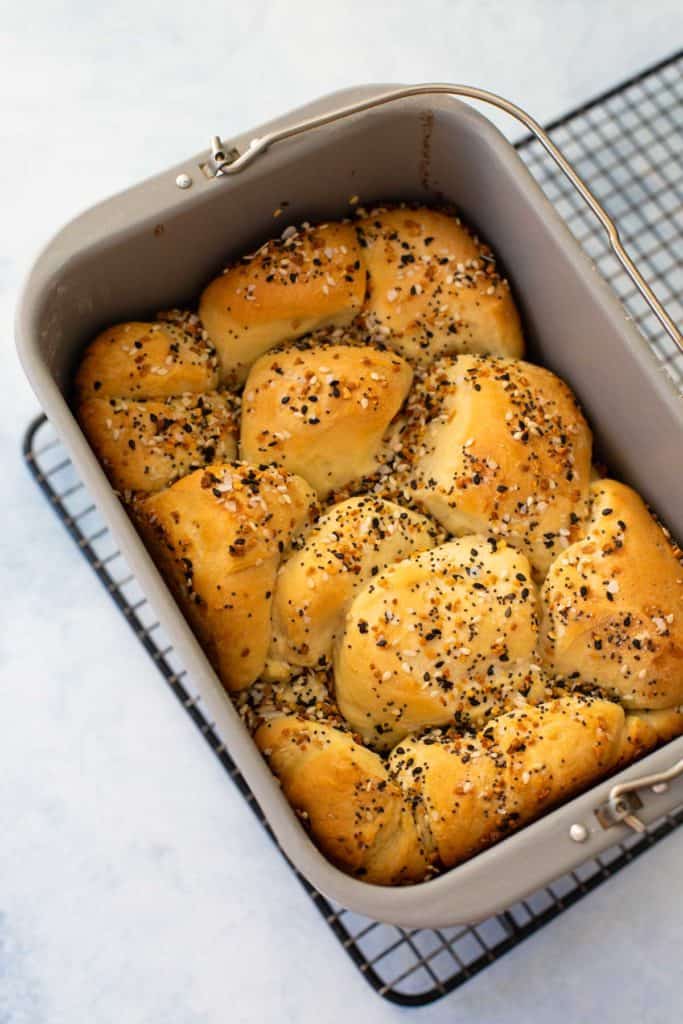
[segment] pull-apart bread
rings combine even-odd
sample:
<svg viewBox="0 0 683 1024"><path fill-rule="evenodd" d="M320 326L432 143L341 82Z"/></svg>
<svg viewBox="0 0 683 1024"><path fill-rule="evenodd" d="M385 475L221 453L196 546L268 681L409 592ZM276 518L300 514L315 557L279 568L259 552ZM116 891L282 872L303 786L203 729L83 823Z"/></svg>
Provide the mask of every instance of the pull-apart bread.
<svg viewBox="0 0 683 1024"><path fill-rule="evenodd" d="M384 434L403 403L411 386L412 374L409 364L395 353L367 347L315 344L304 347L295 346L261 357L250 369L243 392L240 443L241 458L254 463L273 462L301 475L323 496L377 470L380 465Z"/></svg>
<svg viewBox="0 0 683 1024"><path fill-rule="evenodd" d="M388 566L413 553L424 551L443 539L443 533L432 520L394 503L367 494L335 504L317 520L300 546L283 563L279 571L274 597L272 656L289 666L312 666L331 663L334 644L342 630L346 613L356 593Z"/></svg>
<svg viewBox="0 0 683 1024"><path fill-rule="evenodd" d="M137 512L153 554L169 580L227 689L237 691L256 681L263 671L270 641L272 597L279 560L312 510L315 495L305 481L276 467L259 468L242 463L226 463L195 471L160 493L149 496L139 503Z"/></svg>
<svg viewBox="0 0 683 1024"><path fill-rule="evenodd" d="M458 219L433 210L377 210L357 224L368 276L368 294L361 317L368 334L383 340L414 363L427 364L442 353L486 353L519 358L523 352L523 338L519 316L507 281L499 275L491 250L472 234Z"/></svg>
<svg viewBox="0 0 683 1024"><path fill-rule="evenodd" d="M369 745L385 750L406 735L429 726L457 722L466 728L505 707L517 694L536 694L543 682L534 658L538 627L538 595L527 559L503 542L475 535L455 540L395 563L368 582L352 601L335 654L335 685L340 711Z"/></svg>
<svg viewBox="0 0 683 1024"><path fill-rule="evenodd" d="M544 661L552 674L599 687L630 709L661 710L683 704L683 570L680 553L665 530L652 518L640 496L623 484L607 479L594 482L591 487L591 514L582 538L568 548L551 566L543 587L544 626L542 647Z"/></svg>
<svg viewBox="0 0 683 1024"><path fill-rule="evenodd" d="M372 884L417 883L466 859L683 731L683 571L681 552L638 495L624 484L600 478L593 466L592 433L570 388L550 371L525 361L522 328L510 288L488 247L451 212L401 204L359 211L353 220L288 228L209 282L195 312L177 311L104 329L86 349L75 376L74 407L94 452L135 522L194 632L292 806L317 845L338 867Z"/></svg>
<svg viewBox="0 0 683 1024"><path fill-rule="evenodd" d="M179 316L175 322L121 324L103 331L87 348L76 375L77 414L84 431L115 488L120 492L150 492L160 490L187 474L214 461L235 459L237 447L237 397L218 388L218 357L195 316Z"/></svg>
<svg viewBox="0 0 683 1024"><path fill-rule="evenodd" d="M241 384L255 360L271 348L323 328L349 325L360 310L365 296L367 275L357 234L352 225L334 223L312 228L288 229L281 238L268 241L254 254L236 264L210 283L200 298L199 312L202 322L219 353L222 380L227 383Z"/></svg>
<svg viewBox="0 0 683 1024"><path fill-rule="evenodd" d="M399 457L396 473L399 495L431 514L452 534L492 533L524 552L541 578L554 558L578 535L587 513L591 468L591 433L569 387L550 371L523 361L466 355L437 360L416 383L406 407L405 421L396 432Z"/></svg>

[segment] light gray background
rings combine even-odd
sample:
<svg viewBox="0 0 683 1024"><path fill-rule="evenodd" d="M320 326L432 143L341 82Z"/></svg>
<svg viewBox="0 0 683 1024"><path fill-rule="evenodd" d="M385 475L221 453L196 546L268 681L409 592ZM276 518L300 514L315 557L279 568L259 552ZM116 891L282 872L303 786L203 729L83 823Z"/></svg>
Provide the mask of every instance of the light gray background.
<svg viewBox="0 0 683 1024"><path fill-rule="evenodd" d="M425 1010L403 1011L382 1002L361 979L186 718L38 493L19 461L20 435L37 407L13 355L12 319L17 289L38 245L81 208L202 147L215 131L228 135L336 87L366 81L460 80L497 90L547 120L681 46L681 0L550 2L478 0L332 4L286 0L86 3L82 0L35 4L0 0L0 346L2 481L0 551L0 1024L102 1024L394 1020L505 1022L671 1022L679 1020L683 952L682 833L674 836L456 993Z"/></svg>

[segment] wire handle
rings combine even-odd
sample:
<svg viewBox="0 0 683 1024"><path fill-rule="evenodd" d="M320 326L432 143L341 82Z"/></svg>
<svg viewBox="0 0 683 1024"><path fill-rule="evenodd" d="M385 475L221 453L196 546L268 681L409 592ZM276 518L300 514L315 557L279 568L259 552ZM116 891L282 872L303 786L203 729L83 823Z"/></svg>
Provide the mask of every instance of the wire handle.
<svg viewBox="0 0 683 1024"><path fill-rule="evenodd" d="M593 212L607 233L613 252L661 325L683 355L683 336L623 246L617 227L593 193L576 172L539 123L519 106L496 94L473 86L443 83L427 83L394 89L307 119L252 140L247 150L241 154L234 149L227 153L219 137L212 138L212 155L206 166L211 177L238 174L273 145L364 111L379 107L409 97L441 94L459 96L489 104L503 111L522 124L533 134Z"/></svg>
<svg viewBox="0 0 683 1024"><path fill-rule="evenodd" d="M646 827L634 813L643 805L636 795L636 789L649 788L656 793L666 792L669 783L683 774L683 758L666 770L648 775L637 777L611 787L607 801L596 810L596 815L603 828L608 828L623 821L638 833L646 832Z"/></svg>
<svg viewBox="0 0 683 1024"><path fill-rule="evenodd" d="M639 777L616 785L610 789L609 800L614 801L623 795L634 791L639 788L661 786L664 790L667 784L683 774L683 758L667 769L661 772Z"/></svg>

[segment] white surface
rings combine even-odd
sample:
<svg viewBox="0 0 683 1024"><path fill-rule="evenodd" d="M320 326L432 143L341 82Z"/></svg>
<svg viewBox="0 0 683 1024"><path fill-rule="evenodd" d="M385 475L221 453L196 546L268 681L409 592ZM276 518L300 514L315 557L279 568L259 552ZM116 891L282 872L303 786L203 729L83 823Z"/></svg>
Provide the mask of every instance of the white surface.
<svg viewBox="0 0 683 1024"><path fill-rule="evenodd" d="M4 477L0 558L0 1024L159 1022L178 1024L335 1020L391 1021L412 1013L421 1021L541 1022L590 1020L666 1024L679 1019L683 943L682 834L675 835L462 989L427 1010L403 1011L379 1000L358 974L220 769L39 494L19 461L20 434L36 407L13 354L12 316L16 290L37 246L79 209L200 148L216 130L230 134L324 92L361 81L460 80L498 90L547 120L670 52L680 43L682 23L679 0L661 0L637 6L618 2L437 2L370 4L267 2L86 4L82 1L26 5L0 0L1 371L0 439Z"/></svg>

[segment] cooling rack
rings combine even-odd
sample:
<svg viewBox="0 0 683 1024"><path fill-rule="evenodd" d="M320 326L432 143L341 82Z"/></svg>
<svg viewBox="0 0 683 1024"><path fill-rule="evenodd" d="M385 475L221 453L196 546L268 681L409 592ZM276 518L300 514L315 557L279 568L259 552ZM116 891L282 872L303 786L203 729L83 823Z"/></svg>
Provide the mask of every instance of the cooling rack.
<svg viewBox="0 0 683 1024"><path fill-rule="evenodd" d="M683 51L547 126L550 135L619 226L623 241L674 320L680 323L683 315ZM330 903L300 876L295 875L363 976L381 996L401 1005L424 1005L450 992L539 929L683 823L683 806L649 827L645 834L631 837L504 912L476 926L409 930L370 920ZM29 426L24 441L24 458L36 482L174 693L271 837L260 809L203 711L188 677L49 422L41 416ZM592 215L534 138L528 137L516 145L527 166L615 291L662 363L683 391L683 360L617 262Z"/></svg>

